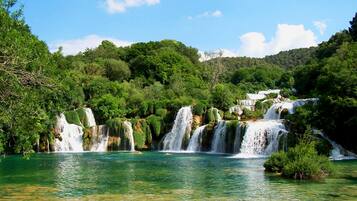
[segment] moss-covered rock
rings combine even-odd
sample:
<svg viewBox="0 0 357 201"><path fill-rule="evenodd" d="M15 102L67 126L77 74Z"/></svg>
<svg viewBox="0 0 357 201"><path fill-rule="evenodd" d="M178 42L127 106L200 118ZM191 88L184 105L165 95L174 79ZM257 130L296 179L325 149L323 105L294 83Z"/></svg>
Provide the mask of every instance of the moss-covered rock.
<svg viewBox="0 0 357 201"><path fill-rule="evenodd" d="M64 112L64 114L68 123L73 124L75 124L79 126L84 126L81 123L80 118L77 112L75 111L66 111L68 112Z"/></svg>
<svg viewBox="0 0 357 201"><path fill-rule="evenodd" d="M97 128L86 128L84 129L83 130L83 148L85 151L89 151L92 146L92 142L93 134L94 133L93 130Z"/></svg>
<svg viewBox="0 0 357 201"><path fill-rule="evenodd" d="M151 130L145 119L134 119L132 120L133 128L133 132L136 149L139 150L148 149L150 146L151 148L152 138Z"/></svg>
<svg viewBox="0 0 357 201"><path fill-rule="evenodd" d="M161 117L161 118L165 118L167 114L167 110L162 108L159 109L158 109L155 111L155 115Z"/></svg>
<svg viewBox="0 0 357 201"><path fill-rule="evenodd" d="M115 119L111 119L106 122L106 126L108 127L109 131L109 139L111 139L112 140L108 142L108 149L111 150L129 150L130 148L130 139L128 135L128 131L124 124L123 124L125 120L124 119L116 118ZM118 143L117 145L113 144L117 142Z"/></svg>
<svg viewBox="0 0 357 201"><path fill-rule="evenodd" d="M197 128L202 124L202 116L195 115L193 116L192 129L193 131Z"/></svg>
<svg viewBox="0 0 357 201"><path fill-rule="evenodd" d="M152 132L156 137L160 136L161 132L162 122L162 118L158 116L152 115L151 115L146 119L148 123L150 126Z"/></svg>
<svg viewBox="0 0 357 201"><path fill-rule="evenodd" d="M80 121L83 126L85 127L89 127L88 122L87 116L85 111L84 108L80 108L76 110L77 113Z"/></svg>
<svg viewBox="0 0 357 201"><path fill-rule="evenodd" d="M204 130L202 134L202 144L201 151L206 151L206 152L211 150L211 145L213 137L214 132L214 128L216 124L213 122L212 122L208 124L207 125Z"/></svg>
<svg viewBox="0 0 357 201"><path fill-rule="evenodd" d="M220 120L223 115L223 114L222 112L222 116L220 112L217 108L211 108L209 109L208 109L205 115L205 121L206 123L217 122Z"/></svg>
<svg viewBox="0 0 357 201"><path fill-rule="evenodd" d="M285 119L288 114L289 116L289 112L288 109L284 108L280 113L280 119Z"/></svg>
<svg viewBox="0 0 357 201"><path fill-rule="evenodd" d="M236 120L232 120L234 121L227 121L226 124L226 130L225 147L225 152L228 153L233 153L234 151L234 143L236 135L236 130L239 125L239 122Z"/></svg>
<svg viewBox="0 0 357 201"><path fill-rule="evenodd" d="M224 119L227 120L238 120L239 116L238 117L237 113L229 113L228 111L224 113Z"/></svg>

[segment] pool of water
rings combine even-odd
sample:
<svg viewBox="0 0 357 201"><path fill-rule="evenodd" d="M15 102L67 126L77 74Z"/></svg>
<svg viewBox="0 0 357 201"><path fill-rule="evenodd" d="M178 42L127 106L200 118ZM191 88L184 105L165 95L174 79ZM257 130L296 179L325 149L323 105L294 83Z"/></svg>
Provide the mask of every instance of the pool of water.
<svg viewBox="0 0 357 201"><path fill-rule="evenodd" d="M33 155L30 160L25 160L18 156L8 156L0 160L0 200L357 200L357 161L342 161L334 162L337 170L337 174L322 181L299 181L284 179L272 174L268 174L264 172L263 164L265 159L235 159L228 156L207 154L189 154L150 152L139 153L110 152L106 153L87 153L39 154Z"/></svg>

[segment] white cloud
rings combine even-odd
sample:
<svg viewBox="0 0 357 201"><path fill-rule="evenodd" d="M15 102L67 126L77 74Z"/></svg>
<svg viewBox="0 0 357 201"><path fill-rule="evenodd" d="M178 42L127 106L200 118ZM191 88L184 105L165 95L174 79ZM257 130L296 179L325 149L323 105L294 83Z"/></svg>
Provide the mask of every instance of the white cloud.
<svg viewBox="0 0 357 201"><path fill-rule="evenodd" d="M203 61L218 57L220 52L222 57L236 57L240 56L257 57L263 57L267 55L277 54L281 51L284 51L299 48L304 48L318 45L317 44L317 40L315 35L312 31L307 29L302 25L277 24L277 29L274 36L270 41L266 41L266 38L264 34L259 32L250 32L245 34L240 37L241 45L238 49L239 50L221 49L214 50L211 55L205 55L203 51L199 51L200 56L200 60Z"/></svg>
<svg viewBox="0 0 357 201"><path fill-rule="evenodd" d="M310 30L305 29L303 25L278 24L276 33L274 37L270 41L266 41L266 39L263 33L255 32L250 32L245 34L240 37L241 46L238 52L241 56L257 57L261 57L278 53L278 52L298 48L302 48L309 47L317 45L316 37L314 33Z"/></svg>
<svg viewBox="0 0 357 201"><path fill-rule="evenodd" d="M59 41L52 43L49 44L51 52L57 51L59 47L63 47L63 54L66 55L74 55L80 52L82 52L88 48L94 48L99 46L103 40L107 40L112 42L117 46L128 46L132 43L131 42L119 40L114 38L97 36L98 35L89 35L82 38L75 39L71 40L67 40Z"/></svg>
<svg viewBox="0 0 357 201"><path fill-rule="evenodd" d="M317 28L321 35L323 35L325 32L327 28L327 26L326 22L322 21L314 21L313 23L316 28Z"/></svg>
<svg viewBox="0 0 357 201"><path fill-rule="evenodd" d="M215 18L223 16L223 15L222 11L218 10L214 10L216 11L207 11L199 14L195 16L188 16L187 19L191 20L195 18L204 18L215 17Z"/></svg>
<svg viewBox="0 0 357 201"><path fill-rule="evenodd" d="M120 13L125 12L127 8L133 7L137 7L147 5L151 6L152 5L159 4L160 2L160 0L106 0L105 4L107 9L109 13Z"/></svg>

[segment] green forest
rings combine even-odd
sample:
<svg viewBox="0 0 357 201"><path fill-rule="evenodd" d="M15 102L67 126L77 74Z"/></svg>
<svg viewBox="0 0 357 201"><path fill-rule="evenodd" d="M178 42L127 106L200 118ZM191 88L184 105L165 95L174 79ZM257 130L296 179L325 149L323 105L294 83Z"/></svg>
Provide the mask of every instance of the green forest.
<svg viewBox="0 0 357 201"><path fill-rule="evenodd" d="M23 18L22 9L15 9L16 1L6 1L0 0L0 154L28 154L37 151L37 146L43 142L55 140L54 129L56 118L63 111L71 123L77 123L79 116L75 111L84 107L91 107L99 124L111 124L120 119L128 119L141 124L143 128L134 135L138 148L151 148L144 145L150 144L152 140L159 141L171 127L176 113L183 106L192 105L194 113L198 115L206 114L212 106L222 111L224 119L235 119L226 111L240 100L245 98L246 93L269 89L282 89L282 95L291 99L314 97L319 99L318 103L298 108L296 113L287 117L287 124L291 133L302 138L310 133L311 128L320 128L331 138L353 152L357 152L356 140L357 116L357 14L351 21L349 27L335 34L327 41L323 42L316 47L292 50L261 58L236 57L232 58L224 58L220 57L201 62L198 50L175 40L167 40L135 43L127 47L118 47L109 41L103 41L99 47L85 51L73 56L64 56L60 47L56 52L51 53L46 43L33 34ZM254 112L244 111L247 119L253 119L262 116L262 112Z"/></svg>

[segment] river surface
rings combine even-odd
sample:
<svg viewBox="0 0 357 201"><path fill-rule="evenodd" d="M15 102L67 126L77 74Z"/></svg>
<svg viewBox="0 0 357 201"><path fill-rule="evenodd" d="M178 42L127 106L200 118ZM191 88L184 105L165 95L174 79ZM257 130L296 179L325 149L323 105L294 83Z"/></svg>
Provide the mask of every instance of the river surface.
<svg viewBox="0 0 357 201"><path fill-rule="evenodd" d="M20 156L8 156L1 158L0 167L0 200L134 200L279 200L357 200L357 160L334 162L336 169L336 174L323 181L299 181L284 179L272 174L268 174L264 172L263 164L265 159L236 159L223 155L201 154L183 154L152 152L135 153L123 152L109 152L105 153L87 153L35 154L29 160L25 160Z"/></svg>

